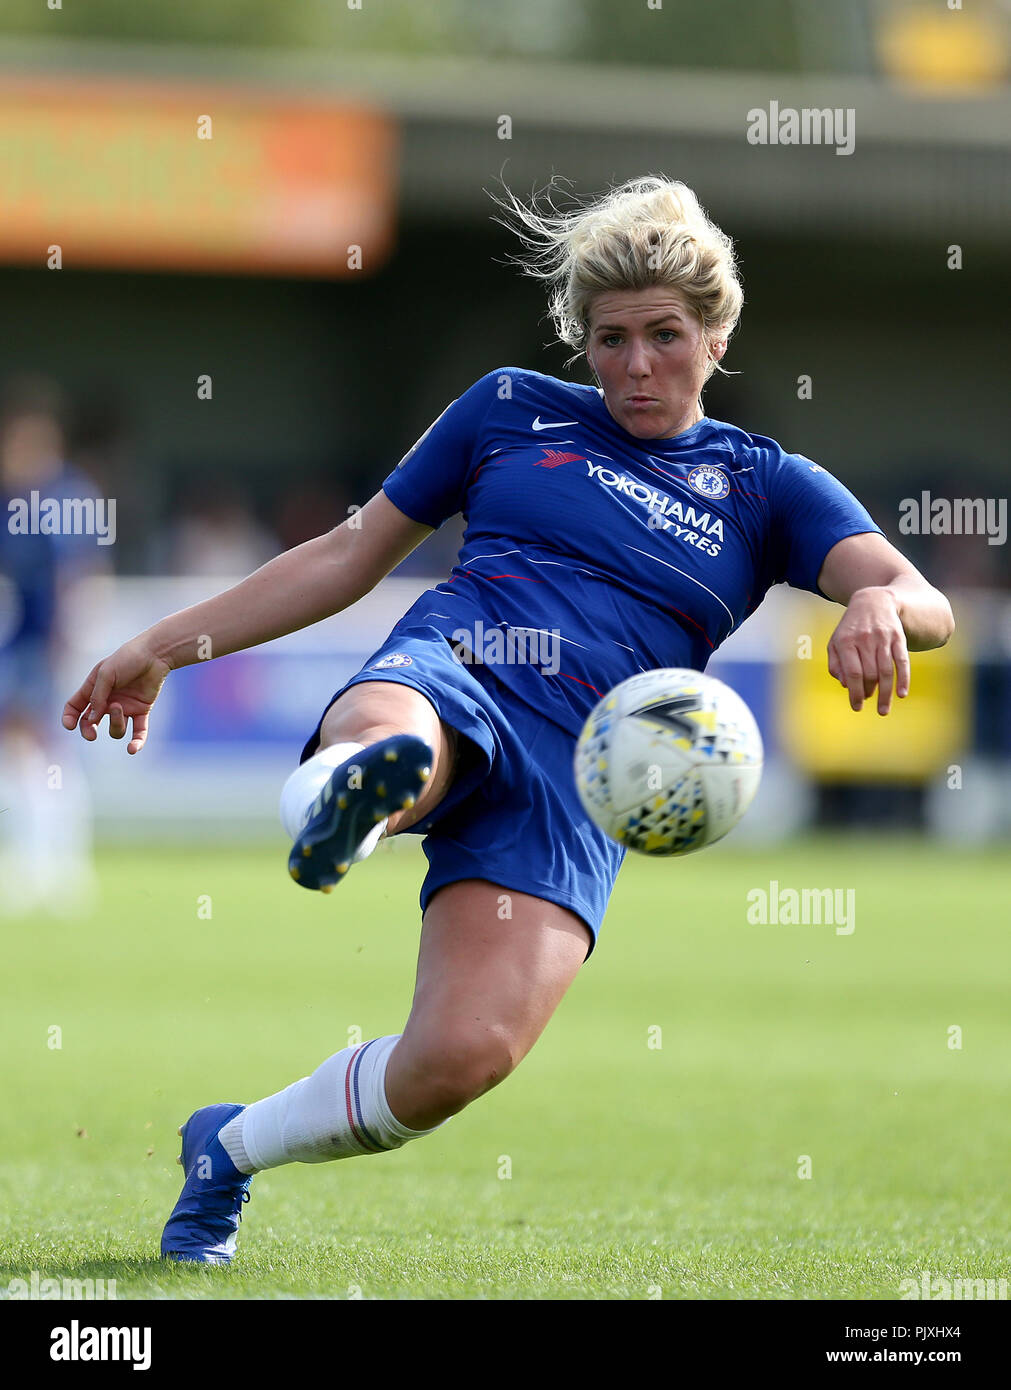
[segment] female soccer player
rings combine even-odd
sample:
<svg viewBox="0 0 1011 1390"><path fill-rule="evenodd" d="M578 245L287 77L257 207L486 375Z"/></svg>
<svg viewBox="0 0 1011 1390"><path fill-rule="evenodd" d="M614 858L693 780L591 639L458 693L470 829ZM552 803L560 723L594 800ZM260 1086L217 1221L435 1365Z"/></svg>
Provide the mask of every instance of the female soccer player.
<svg viewBox="0 0 1011 1390"><path fill-rule="evenodd" d="M769 587L782 580L846 606L828 646L828 667L858 711L876 690L880 715L909 690L908 651L942 646L954 628L949 603L888 542L860 503L820 466L768 439L704 416L700 391L726 352L743 303L731 243L680 182L645 177L569 214L507 202L524 247L518 263L548 284L558 337L585 355L599 386L576 385L525 369L503 367L480 378L441 414L353 521L282 554L232 589L157 623L96 666L67 704L62 722L93 742L102 718L134 754L145 745L150 710L168 673L198 658L198 640L210 638L215 657L265 642L340 612L368 592L442 521L462 511L468 524L453 575L419 598L364 667L332 698L281 795L281 817L293 841L288 871L303 888L328 891L387 833L422 832L429 869L421 891L422 927L415 997L404 1031L345 1049L279 1093L248 1105L210 1105L196 1111L181 1129L185 1185L163 1233L162 1254L181 1260L228 1263L253 1173L285 1163L321 1161L393 1149L430 1132L508 1075L533 1046L593 946L624 851L593 827L580 807L572 775L573 746L589 709L614 685L640 671L661 667L704 668L712 652L757 608Z"/></svg>

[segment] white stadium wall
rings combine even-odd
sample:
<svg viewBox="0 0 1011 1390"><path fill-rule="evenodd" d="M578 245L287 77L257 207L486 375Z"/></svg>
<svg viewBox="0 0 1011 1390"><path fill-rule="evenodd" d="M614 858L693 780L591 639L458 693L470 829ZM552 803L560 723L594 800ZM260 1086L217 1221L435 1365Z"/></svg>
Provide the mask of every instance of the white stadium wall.
<svg viewBox="0 0 1011 1390"><path fill-rule="evenodd" d="M54 708L51 757L60 761L65 783L85 782L94 808L96 834L104 840L275 838L283 849L277 810L280 789L330 697L379 645L416 596L438 579L419 577L389 579L343 614L257 649L182 669L169 677L155 706L147 747L135 758L105 734L93 746L63 732ZM804 637L838 610L813 597L777 586L756 614L721 648L707 669L739 690L759 718L767 748L766 774L752 810L730 838L737 844L778 839L804 828L814 812L814 779L789 754L793 703L806 710L807 681L822 691L832 721L866 720L866 737L890 738L899 725L880 721L872 709L851 716L843 693L824 672L824 644L820 636L805 648ZM63 658L59 705L101 657L166 614L191 605L228 586L228 579L102 578L81 585L74 598L69 630L74 636ZM937 749L937 765L924 782L928 824L954 838L983 837L1011 829L1007 765L973 754L974 731L967 696L955 719L955 685L946 672L932 671L923 657L924 700L929 678L942 705L951 689L951 720L941 708L940 726L952 725L952 745ZM954 757L972 769L957 799L944 794L946 768ZM1011 636L1011 605L994 595L1003 617L995 629ZM983 616L985 599L980 594L959 604L963 612ZM969 646L982 624L966 621L964 664L974 660ZM816 724L805 731L817 750L832 734ZM988 616L985 630L994 631L995 608ZM418 837L404 836L405 848L419 843Z"/></svg>

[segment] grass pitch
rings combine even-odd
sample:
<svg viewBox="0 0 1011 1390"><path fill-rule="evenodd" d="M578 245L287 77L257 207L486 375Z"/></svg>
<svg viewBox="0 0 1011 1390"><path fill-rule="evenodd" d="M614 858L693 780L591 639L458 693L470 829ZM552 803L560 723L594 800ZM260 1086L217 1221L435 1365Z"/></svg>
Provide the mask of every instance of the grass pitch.
<svg viewBox="0 0 1011 1390"><path fill-rule="evenodd" d="M3 921L0 1296L12 1278L115 1278L119 1298L344 1298L897 1299L903 1278L1008 1278L1007 1081L1011 1031L1004 995L1011 868L1005 852L966 852L913 841L830 839L750 852L722 846L679 862L627 859L597 949L535 1050L510 1079L429 1138L390 1155L279 1169L256 1177L230 1270L166 1266L157 1257L160 1230L179 1190L177 1125L199 1104L265 1096L307 1073L350 1039L400 1031L412 993L423 857L391 848L356 870L331 898L299 892L286 878L281 840L246 849L106 850L100 857L103 905L87 919ZM831 925L750 925L747 893L779 885L854 889L855 931L839 935Z"/></svg>

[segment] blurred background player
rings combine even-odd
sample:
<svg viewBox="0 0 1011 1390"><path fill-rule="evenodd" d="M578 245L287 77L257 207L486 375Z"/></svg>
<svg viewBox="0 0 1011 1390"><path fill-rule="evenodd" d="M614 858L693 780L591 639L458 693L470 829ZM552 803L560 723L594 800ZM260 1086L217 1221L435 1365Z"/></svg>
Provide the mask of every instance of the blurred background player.
<svg viewBox="0 0 1011 1390"><path fill-rule="evenodd" d="M11 503L31 502L32 494L57 500L95 497L94 480L67 462L65 436L66 400L57 385L41 376L21 375L8 380L0 393L0 748L0 904L1 912L22 913L41 908L71 915L89 910L95 889L91 855L90 799L75 751L54 747L53 733L55 688L66 640L68 603L77 582L108 567L93 535L69 533L35 534L12 528Z"/></svg>

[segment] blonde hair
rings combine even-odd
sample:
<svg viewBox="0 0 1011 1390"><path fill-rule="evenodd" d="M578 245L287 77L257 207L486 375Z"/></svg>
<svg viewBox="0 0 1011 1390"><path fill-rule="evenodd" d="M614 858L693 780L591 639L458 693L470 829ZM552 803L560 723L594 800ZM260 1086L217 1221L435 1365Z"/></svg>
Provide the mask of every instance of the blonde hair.
<svg viewBox="0 0 1011 1390"><path fill-rule="evenodd" d="M526 205L507 189L504 198L494 198L504 216L494 219L517 234L525 250L509 259L524 273L548 283L549 309L558 339L582 353L587 343L592 298L603 291L640 290L656 284L679 290L700 323L710 361L706 378L719 367L710 350L717 338L729 338L738 322L744 300L731 239L707 216L693 190L682 182L653 176L633 179L612 188L597 201L562 213L551 202L554 180Z"/></svg>

